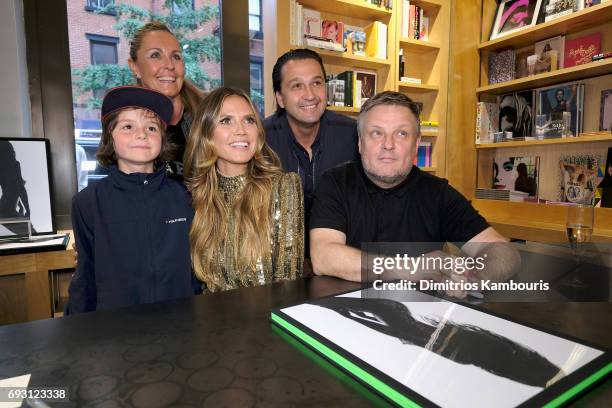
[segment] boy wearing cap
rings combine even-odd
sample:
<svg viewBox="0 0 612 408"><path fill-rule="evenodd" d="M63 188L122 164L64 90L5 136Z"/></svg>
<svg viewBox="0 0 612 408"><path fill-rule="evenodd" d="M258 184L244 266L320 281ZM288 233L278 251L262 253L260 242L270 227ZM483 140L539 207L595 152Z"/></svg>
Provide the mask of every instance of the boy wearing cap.
<svg viewBox="0 0 612 408"><path fill-rule="evenodd" d="M109 169L109 176L83 190L73 198L72 217L78 255L78 265L70 285L66 315L98 310L110 309L189 296L197 292L198 286L192 275L189 248L189 230L193 215L190 196L183 184L167 177L164 162L172 152L165 136L165 128L172 115L173 109L171 100L154 90L134 86L113 88L107 93L102 104L103 133L97 155L98 161Z"/></svg>

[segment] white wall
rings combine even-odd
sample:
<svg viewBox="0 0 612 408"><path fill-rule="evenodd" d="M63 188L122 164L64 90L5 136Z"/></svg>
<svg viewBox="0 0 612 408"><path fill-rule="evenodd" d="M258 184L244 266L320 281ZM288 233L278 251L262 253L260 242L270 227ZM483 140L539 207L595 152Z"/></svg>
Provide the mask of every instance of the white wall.
<svg viewBox="0 0 612 408"><path fill-rule="evenodd" d="M22 0L0 0L0 72L2 76L0 83L0 137L32 137L29 93L25 46L25 36Z"/></svg>

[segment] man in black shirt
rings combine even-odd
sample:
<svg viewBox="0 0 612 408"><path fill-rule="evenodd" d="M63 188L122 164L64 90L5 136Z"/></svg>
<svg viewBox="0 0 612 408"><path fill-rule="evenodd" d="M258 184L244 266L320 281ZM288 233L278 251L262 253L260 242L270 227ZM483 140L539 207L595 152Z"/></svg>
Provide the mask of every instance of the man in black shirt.
<svg viewBox="0 0 612 408"><path fill-rule="evenodd" d="M324 68L321 58L316 52L306 49L295 49L284 54L277 61L273 69L273 87L277 103L277 112L264 121L267 142L280 158L285 171L295 172L300 175L304 192L306 222L308 223L314 189L323 173L336 165L358 159L356 123L354 119L326 110L327 101Z"/></svg>
<svg viewBox="0 0 612 408"><path fill-rule="evenodd" d="M330 275L353 281L361 281L361 244L371 242L461 242L463 251L473 258L487 250L486 266L474 277L501 280L509 278L520 261L519 254L504 244L491 248L491 243L500 243L508 241L490 227L465 198L444 180L423 172L413 164L420 138L418 106L408 97L400 93L385 91L371 98L363 106L358 119L359 145L361 160L336 167L325 174L317 186L310 223L311 256L315 274ZM387 279L403 278L440 280L445 279L464 280L467 276L458 277L438 271L422 271L409 277L394 271L386 275ZM460 291L453 294L463 298L466 294Z"/></svg>

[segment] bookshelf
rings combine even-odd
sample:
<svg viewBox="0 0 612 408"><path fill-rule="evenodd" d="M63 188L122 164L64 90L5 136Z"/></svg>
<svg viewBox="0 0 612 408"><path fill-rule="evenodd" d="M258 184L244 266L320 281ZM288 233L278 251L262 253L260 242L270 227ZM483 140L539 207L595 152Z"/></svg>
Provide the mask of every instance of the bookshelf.
<svg viewBox="0 0 612 408"><path fill-rule="evenodd" d="M350 69L377 72L377 92L387 89L393 89L395 84L394 79L394 57L396 53L394 41L395 37L395 9L388 10L383 6L377 6L362 0L298 0L297 2L305 8L320 12L322 20L330 20L341 21L349 25L364 27L373 21L380 21L388 25L387 59L374 58L327 50L314 47L307 47L321 55L328 74L337 74ZM291 16L289 0L277 0L276 7L276 57L298 46L290 43L290 24ZM334 106L334 111L352 115L356 113L352 108L346 109L339 109Z"/></svg>
<svg viewBox="0 0 612 408"><path fill-rule="evenodd" d="M488 51L510 47L515 48L520 48L534 43L541 40L559 35L569 35L612 21L612 3L607 2L573 13L551 21L539 24L533 27L513 33L503 37L488 41L484 41L477 46L480 51ZM487 11L489 15L493 16L490 9Z"/></svg>
<svg viewBox="0 0 612 408"><path fill-rule="evenodd" d="M481 0L465 7L454 7L452 20L451 63L453 70L449 86L451 95L449 116L447 161L449 181L468 197L474 198L476 187L490 187L492 176L492 163L496 155L506 157L539 156L541 164L539 178L540 198L551 199L557 190L559 181L559 158L564 155L581 154L593 154L605 157L608 148L612 146L612 132L599 132L600 90L612 88L612 60L608 59L496 84L488 85L488 54L508 48L518 49L557 35L566 35L566 41L597 32L602 33L601 52L612 51L612 2L605 3L489 41L489 36L497 6L496 0ZM577 137L558 139L500 142L476 145L474 141L476 110L478 100L492 101L497 96L513 92L555 85L577 80L585 83L583 132ZM491 200L473 199L472 203L493 226L506 236L535 241L565 241L565 216L568 209L563 205L511 202ZM593 241L612 240L612 208L596 208ZM471 26L465 21L479 21L480 25Z"/></svg>
<svg viewBox="0 0 612 408"><path fill-rule="evenodd" d="M348 70L376 71L377 77L376 91L393 90L406 94L416 101L423 103L422 121L435 121L439 123L438 131L422 131L422 141L432 142L432 166L422 169L443 177L445 173L446 114L449 41L450 0L426 0L409 2L423 8L430 18L429 40L425 41L401 37L402 0L393 1L393 8L389 10L382 6L376 6L365 0L297 0L303 7L321 12L321 19L342 21L346 24L363 27L374 21L380 21L388 25L387 52L387 59L373 58L309 47L321 55L328 74L336 74ZM277 0L276 5L276 58L297 45L289 44L290 8L288 0ZM400 82L398 73L399 69L398 50L403 49L406 60L406 76L421 78L422 84ZM359 112L359 108L329 106L328 110L355 117Z"/></svg>
<svg viewBox="0 0 612 408"><path fill-rule="evenodd" d="M423 40L403 37L401 21L404 13L402 9L403 1L399 0L394 2L397 24L395 47L397 51L402 50L404 57L404 76L421 80L421 84L401 81L399 75L400 70L399 59L395 58L396 70L397 74L394 89L409 96L414 100L423 104L423 110L421 114L421 120L439 122L438 132L422 132L422 140L432 142L432 166L426 170L432 172L441 177L446 177L446 149L447 143L446 136L448 91L450 22L451 6L451 0L427 1L411 0L409 4L421 7L429 18L429 39Z"/></svg>

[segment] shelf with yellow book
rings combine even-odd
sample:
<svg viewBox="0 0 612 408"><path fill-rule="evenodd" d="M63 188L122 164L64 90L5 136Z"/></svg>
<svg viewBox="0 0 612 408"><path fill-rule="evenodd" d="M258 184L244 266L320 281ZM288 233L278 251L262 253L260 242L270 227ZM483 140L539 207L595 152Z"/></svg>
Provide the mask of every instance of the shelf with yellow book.
<svg viewBox="0 0 612 408"><path fill-rule="evenodd" d="M437 122L438 132L422 132L423 137L435 137L435 142L432 146L432 155L431 159L433 172L444 177L446 173L446 155L445 151L446 143L447 106L448 94L447 89L449 70L448 58L449 50L450 18L452 1L448 0L430 1L411 0L407 2L399 0L393 3L397 5L396 16L395 48L402 54L403 64L401 64L399 54L394 60L396 67L395 90L407 95L422 106L421 113L421 121L430 121ZM420 80L420 83L407 80L402 81L402 77L410 79ZM419 26L425 17L428 24ZM403 10L404 5L410 5L410 9Z"/></svg>
<svg viewBox="0 0 612 408"><path fill-rule="evenodd" d="M391 64L388 60L364 56L355 55L351 53L343 52L343 53L315 47L305 47L317 52L322 58L325 64L344 66L349 66L355 68L362 68L375 70L385 68L390 68Z"/></svg>
<svg viewBox="0 0 612 408"><path fill-rule="evenodd" d="M288 1L278 1L276 9L276 58L288 51L297 48L308 48L318 53L322 57L327 75L337 75L347 71L352 71L363 75L374 74L376 88L372 87L372 92L378 92L389 89L395 89L394 61L396 53L395 46L395 8L387 9L383 6L378 6L362 0L328 0L324 1L312 0L296 1L302 8L303 15L315 15L323 26L326 21L334 22L345 31L353 31L374 32L369 38L379 38L378 42L373 40L366 40L364 55L356 55L350 45L344 52L334 51L327 49L290 43L290 39L297 35L290 36L291 27L295 28L295 17L292 21L292 3ZM351 107L344 109L337 107L328 107L328 109L348 115L354 115L358 113ZM270 99L274 98L269 91L265 98ZM375 57L386 54L386 58ZM384 42L385 34L386 26L386 43ZM337 38L344 37L340 33ZM321 27L321 36L324 28Z"/></svg>
<svg viewBox="0 0 612 408"><path fill-rule="evenodd" d="M366 20L383 20L392 17L392 9L388 9L383 6L378 6L362 0L300 0L299 3L308 8L315 9L320 11L338 15L345 15Z"/></svg>

